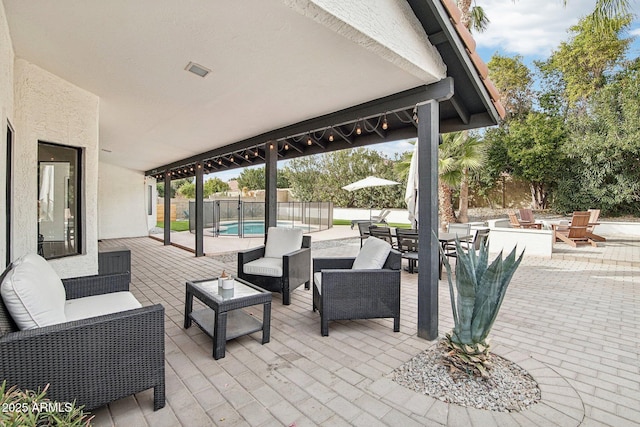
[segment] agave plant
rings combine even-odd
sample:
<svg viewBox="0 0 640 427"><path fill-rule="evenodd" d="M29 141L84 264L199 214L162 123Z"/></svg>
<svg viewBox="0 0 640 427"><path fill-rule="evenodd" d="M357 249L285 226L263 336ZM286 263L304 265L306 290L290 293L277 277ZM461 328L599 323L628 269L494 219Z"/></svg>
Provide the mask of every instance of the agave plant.
<svg viewBox="0 0 640 427"><path fill-rule="evenodd" d="M467 250L462 248L460 241L456 239L457 260L455 268L457 285L453 286L451 267L446 256L442 255L448 278L454 322L454 329L446 335L443 344L448 350L447 361L451 367L478 376L487 377L491 364L490 349L487 338L496 318L510 281L522 259L524 250L516 260L516 248L503 260L502 253L488 266L488 247L483 240L478 252L472 247Z"/></svg>

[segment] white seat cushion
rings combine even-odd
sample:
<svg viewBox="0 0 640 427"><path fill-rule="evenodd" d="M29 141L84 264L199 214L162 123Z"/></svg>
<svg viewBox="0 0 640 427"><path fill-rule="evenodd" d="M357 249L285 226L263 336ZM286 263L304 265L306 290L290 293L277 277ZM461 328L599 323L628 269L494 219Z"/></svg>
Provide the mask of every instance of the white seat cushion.
<svg viewBox="0 0 640 427"><path fill-rule="evenodd" d="M265 248L265 258L280 258L284 255L298 250L302 248L303 233L302 229L291 228L269 227L267 236L267 240Z"/></svg>
<svg viewBox="0 0 640 427"><path fill-rule="evenodd" d="M263 276L278 277L282 277L283 273L283 263L282 258L271 258L265 257L250 262L243 265L243 272L246 274L250 274Z"/></svg>
<svg viewBox="0 0 640 427"><path fill-rule="evenodd" d="M382 269L391 250L391 245L387 242L381 239L375 238L368 238L363 245L352 266L352 269Z"/></svg>
<svg viewBox="0 0 640 427"><path fill-rule="evenodd" d="M67 321L79 320L143 307L131 292L122 291L124 292L117 292L97 295L74 299L66 301L64 309Z"/></svg>
<svg viewBox="0 0 640 427"><path fill-rule="evenodd" d="M314 283L316 286L319 294L320 293L321 295L321 288L322 274L321 272L317 272L313 274L314 279Z"/></svg>
<svg viewBox="0 0 640 427"><path fill-rule="evenodd" d="M55 324L64 323L66 319L64 310L66 295L64 287L58 275L44 258L32 253L24 255L13 263L13 267L1 284L0 291L5 304L11 316L21 330L31 329Z"/></svg>

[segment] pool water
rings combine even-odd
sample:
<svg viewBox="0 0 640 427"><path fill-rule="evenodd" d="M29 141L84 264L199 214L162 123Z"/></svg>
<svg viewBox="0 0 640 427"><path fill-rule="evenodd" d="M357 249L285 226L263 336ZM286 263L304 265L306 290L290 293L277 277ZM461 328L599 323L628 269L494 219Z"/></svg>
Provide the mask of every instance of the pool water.
<svg viewBox="0 0 640 427"><path fill-rule="evenodd" d="M245 221L243 224L243 234L265 234L264 222L258 221ZM238 229L239 225L236 221L235 223L231 223L221 224L219 232L220 235L238 235ZM277 226L286 227L290 227L292 224L285 222L279 222Z"/></svg>

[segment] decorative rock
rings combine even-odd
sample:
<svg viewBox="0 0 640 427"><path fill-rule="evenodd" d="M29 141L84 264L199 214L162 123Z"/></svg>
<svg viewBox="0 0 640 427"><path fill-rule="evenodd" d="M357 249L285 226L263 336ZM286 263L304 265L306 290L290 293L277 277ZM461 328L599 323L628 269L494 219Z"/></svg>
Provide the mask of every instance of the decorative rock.
<svg viewBox="0 0 640 427"><path fill-rule="evenodd" d="M523 369L514 363L494 354L492 355L493 363L489 378L485 379L470 377L463 375L452 376L448 367L443 364L442 359L444 352L441 346L435 345L419 354L392 373L393 380L404 387L433 397L447 403L451 403L466 407L504 412L519 412L540 401L541 395L540 389L534 379Z"/></svg>

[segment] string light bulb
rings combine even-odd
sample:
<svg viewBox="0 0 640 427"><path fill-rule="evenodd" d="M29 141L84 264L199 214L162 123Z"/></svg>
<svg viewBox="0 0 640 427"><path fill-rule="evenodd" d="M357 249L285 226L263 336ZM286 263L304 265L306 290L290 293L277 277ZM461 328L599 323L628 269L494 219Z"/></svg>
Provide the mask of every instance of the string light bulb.
<svg viewBox="0 0 640 427"><path fill-rule="evenodd" d="M222 160L220 157L218 160L218 164L221 165L222 165Z"/></svg>
<svg viewBox="0 0 640 427"><path fill-rule="evenodd" d="M307 145L310 146L314 143L313 142L310 136L309 136L307 141Z"/></svg>
<svg viewBox="0 0 640 427"><path fill-rule="evenodd" d="M387 130L388 128L388 124L386 114L385 114L383 118L382 127L383 130Z"/></svg>
<svg viewBox="0 0 640 427"><path fill-rule="evenodd" d="M254 153L254 157L257 157L259 153L258 154L258 150L257 147Z"/></svg>
<svg viewBox="0 0 640 427"><path fill-rule="evenodd" d="M230 154L229 161L233 163L234 162L234 158L232 154L231 156Z"/></svg>
<svg viewBox="0 0 640 427"><path fill-rule="evenodd" d="M332 142L334 141L334 135L332 130L329 136L329 141Z"/></svg>
<svg viewBox="0 0 640 427"><path fill-rule="evenodd" d="M285 143L284 148L285 150L289 150L289 146L288 143Z"/></svg>
<svg viewBox="0 0 640 427"><path fill-rule="evenodd" d="M249 158L248 152L247 154L245 151L245 156L244 156L247 161Z"/></svg>
<svg viewBox="0 0 640 427"><path fill-rule="evenodd" d="M356 126L356 133L357 135L361 135L362 131L360 124L360 122L358 122Z"/></svg>
<svg viewBox="0 0 640 427"><path fill-rule="evenodd" d="M271 149L275 148L274 147L273 143L270 143L269 148Z"/></svg>

